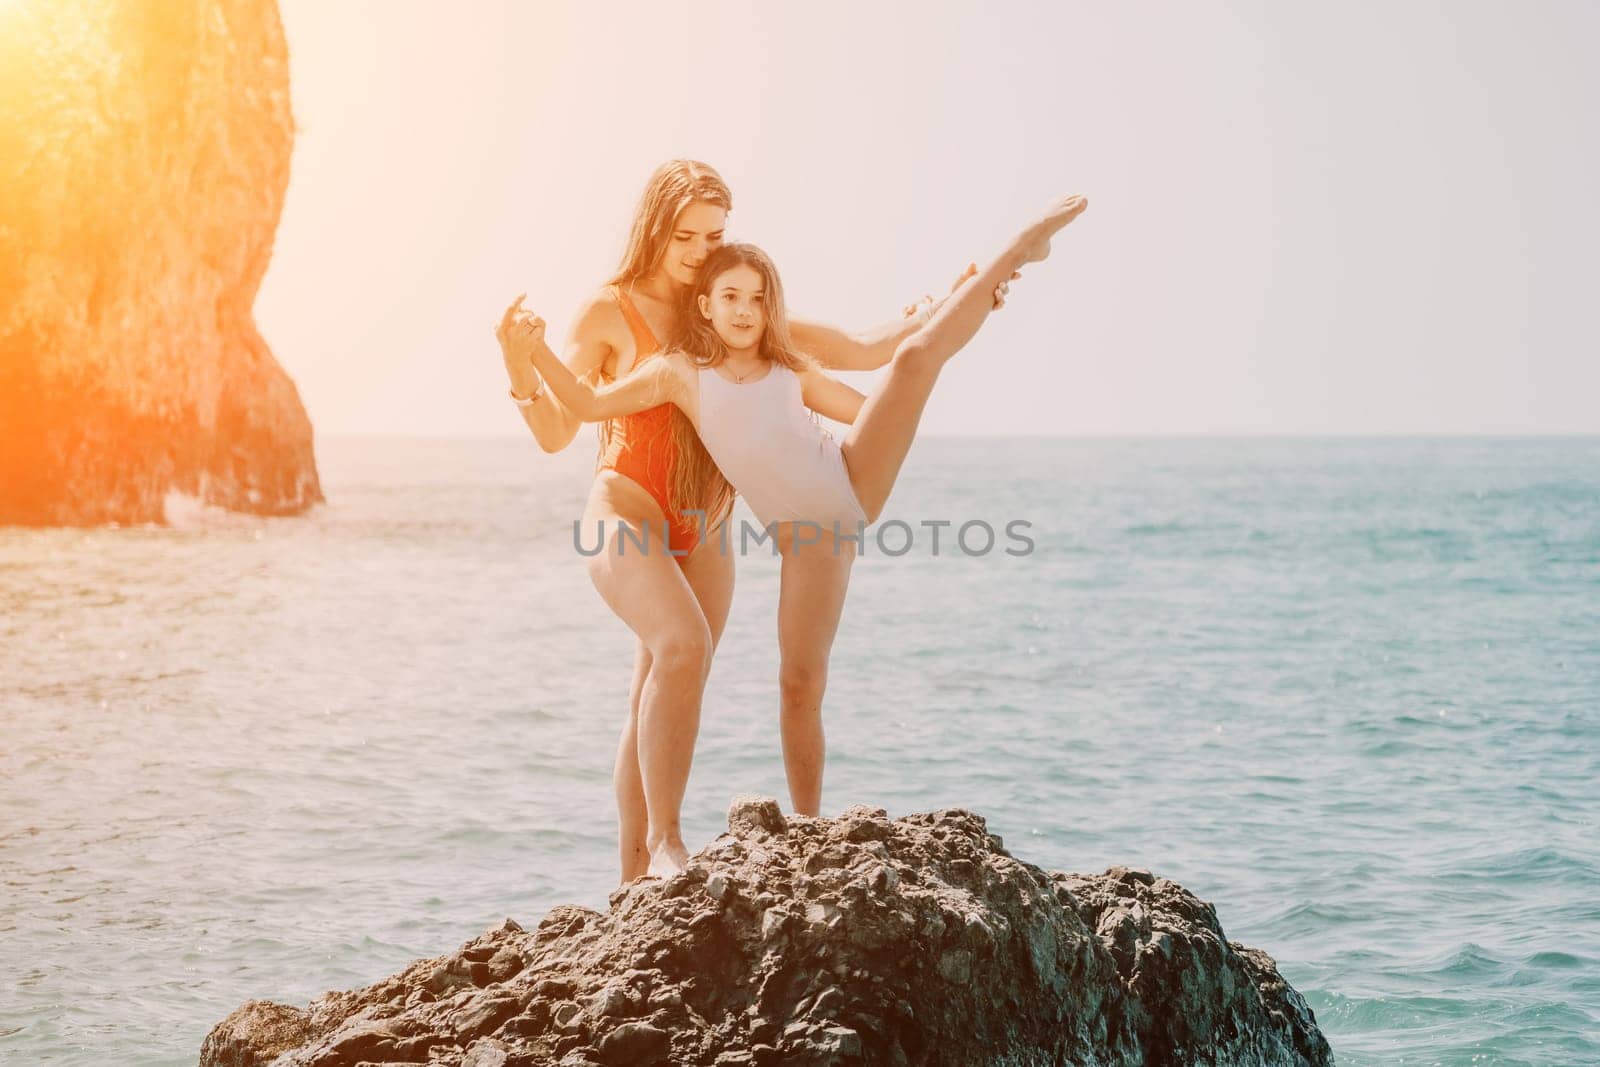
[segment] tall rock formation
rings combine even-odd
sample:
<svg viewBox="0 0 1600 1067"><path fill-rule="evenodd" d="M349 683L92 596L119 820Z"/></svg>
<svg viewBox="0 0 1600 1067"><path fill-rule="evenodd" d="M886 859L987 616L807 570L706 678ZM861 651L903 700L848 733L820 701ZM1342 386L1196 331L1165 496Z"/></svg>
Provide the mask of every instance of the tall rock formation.
<svg viewBox="0 0 1600 1067"><path fill-rule="evenodd" d="M0 524L56 525L161 522L168 494L181 493L230 509L267 514L293 514L323 500L312 450L312 427L293 384L276 361L253 323L252 306L268 264L288 180L293 135L285 39L274 0L13 0L0 5Z"/></svg>

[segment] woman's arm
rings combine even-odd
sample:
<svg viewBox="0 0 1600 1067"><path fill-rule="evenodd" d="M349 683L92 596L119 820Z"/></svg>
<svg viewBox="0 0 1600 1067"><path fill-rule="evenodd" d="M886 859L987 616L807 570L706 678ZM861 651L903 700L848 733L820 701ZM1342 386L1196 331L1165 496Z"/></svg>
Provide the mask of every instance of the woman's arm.
<svg viewBox="0 0 1600 1067"><path fill-rule="evenodd" d="M826 417L845 424L853 423L865 399L862 393L815 367L810 367L800 372L802 399L806 407Z"/></svg>
<svg viewBox="0 0 1600 1067"><path fill-rule="evenodd" d="M507 338L512 353L531 362L565 409L582 422L597 422L632 414L669 402L686 409L687 382L681 361L670 357L647 360L621 379L599 388L578 378L544 343L545 322L536 316L526 314L509 328Z"/></svg>
<svg viewBox="0 0 1600 1067"><path fill-rule="evenodd" d="M790 316L790 327L795 346L817 361L821 366L839 370L863 371L876 369L887 364L901 340L910 335L927 320L927 316L919 312L910 316L904 316L855 333L851 333L835 327Z"/></svg>
<svg viewBox="0 0 1600 1067"><path fill-rule="evenodd" d="M497 331L512 389L516 395L524 397L539 393L534 403L518 406L523 418L543 451L550 454L561 451L573 441L583 423L544 382L530 359L514 353L508 343L507 332L525 311L520 305L526 294L522 294L507 310ZM581 311L567 341L565 364L580 380L598 372L612 348L606 338L606 313L611 310L604 296L596 296ZM541 337L539 345L548 349Z"/></svg>
<svg viewBox="0 0 1600 1067"><path fill-rule="evenodd" d="M790 327L796 347L810 356L823 368L848 371L871 371L887 365L900 343L929 320L943 301L925 297L923 301L906 308L900 317L854 333L823 324L791 316ZM976 264L970 264L952 285L951 292L957 290L966 279L976 273ZM995 292L995 308L1003 306L1005 293L1002 285Z"/></svg>

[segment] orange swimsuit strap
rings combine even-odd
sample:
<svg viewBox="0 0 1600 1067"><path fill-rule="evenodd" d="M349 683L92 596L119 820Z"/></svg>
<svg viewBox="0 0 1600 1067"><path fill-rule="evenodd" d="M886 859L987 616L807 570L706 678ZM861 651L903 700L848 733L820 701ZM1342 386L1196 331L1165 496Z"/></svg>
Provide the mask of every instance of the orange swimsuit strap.
<svg viewBox="0 0 1600 1067"><path fill-rule="evenodd" d="M664 404L612 421L612 445L601 461L601 469L611 469L637 483L655 499L668 521L668 544L672 549L690 551L698 544L699 526L694 517L674 515L669 503L670 487L676 456L671 435L671 404ZM636 345L635 365L642 359L660 351L661 345L629 296L622 288L613 286L613 292Z"/></svg>

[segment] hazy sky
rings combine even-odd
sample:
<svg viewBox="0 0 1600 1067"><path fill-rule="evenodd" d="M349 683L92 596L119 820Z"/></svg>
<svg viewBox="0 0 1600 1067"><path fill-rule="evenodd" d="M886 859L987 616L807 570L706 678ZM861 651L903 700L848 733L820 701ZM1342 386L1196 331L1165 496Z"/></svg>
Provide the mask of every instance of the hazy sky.
<svg viewBox="0 0 1600 1067"><path fill-rule="evenodd" d="M948 281L1057 193L1085 193L1091 208L1014 288L1011 302L946 372L923 425L929 433L1600 432L1600 348L1591 308L1600 285L1600 77L1591 55L1600 34L1600 3L1187 4L557 3L282 0L298 134L287 204L257 313L265 337L298 384L319 433L523 434L491 331L504 305L522 290L560 339L578 302L614 269L642 183L662 159L687 155L715 165L735 191L729 236L759 243L776 257L792 307L813 318L865 326Z"/></svg>

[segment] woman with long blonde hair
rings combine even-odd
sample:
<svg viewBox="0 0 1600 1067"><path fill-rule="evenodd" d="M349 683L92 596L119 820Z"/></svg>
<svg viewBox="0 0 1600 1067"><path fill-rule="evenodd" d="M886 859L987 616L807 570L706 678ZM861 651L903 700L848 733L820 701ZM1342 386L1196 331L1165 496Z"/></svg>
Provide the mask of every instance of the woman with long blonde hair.
<svg viewBox="0 0 1600 1067"><path fill-rule="evenodd" d="M733 556L718 549L715 535L731 504L732 492L684 416L669 404L647 405L603 422L597 470L585 505L583 542L603 545L588 561L590 576L602 598L639 638L627 713L614 764L621 880L676 871L688 857L679 822L711 659L727 619L734 582ZM673 159L650 177L633 219L625 252L616 274L581 307L560 358L543 349L567 376L593 384L614 383L659 359L660 339L677 333L684 297L708 255L720 246L733 196L722 178L705 163ZM543 451L553 453L569 446L583 421L512 342L511 331L526 316L519 297L497 326L513 399ZM796 319L791 323L797 343L821 365L837 369L868 370L887 364L899 343L931 315L938 303L926 298L922 305L875 329L854 333Z"/></svg>
<svg viewBox="0 0 1600 1067"><path fill-rule="evenodd" d="M683 414L717 464L764 526L773 530L782 559L779 608L781 734L792 803L800 814L819 815L824 751L821 711L828 662L861 532L881 514L916 433L922 412L944 365L974 336L992 310L993 296L1024 264L1045 258L1053 236L1088 206L1082 196L1059 199L1007 244L983 270L966 279L936 313L896 345L887 375L869 397L828 375L809 355L786 311L778 273L764 253L750 245L725 245L707 257L693 290L694 306L669 352L600 389L569 373L542 342L543 322L524 313L507 328L512 354L530 360L566 407L584 420L616 419L667 403ZM838 444L809 415L811 411L851 426Z"/></svg>

